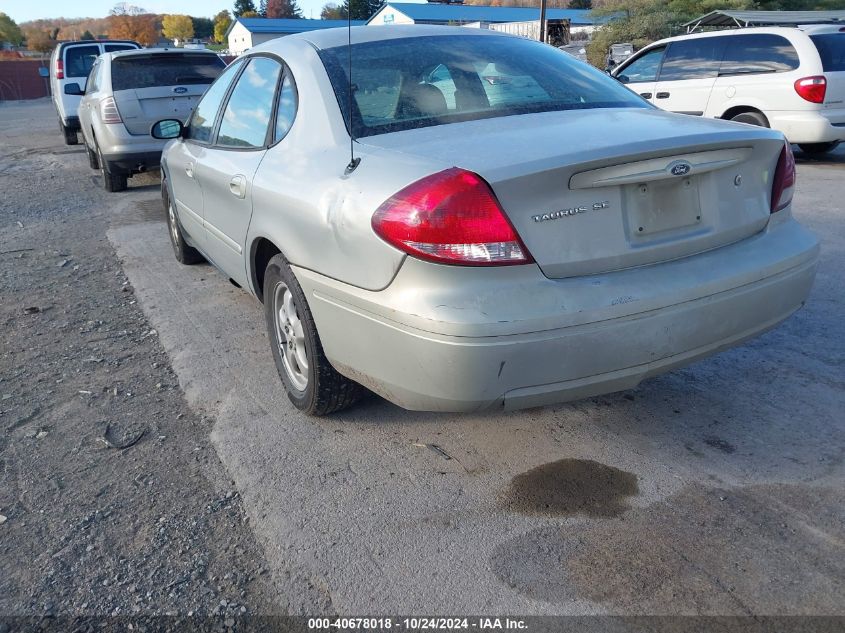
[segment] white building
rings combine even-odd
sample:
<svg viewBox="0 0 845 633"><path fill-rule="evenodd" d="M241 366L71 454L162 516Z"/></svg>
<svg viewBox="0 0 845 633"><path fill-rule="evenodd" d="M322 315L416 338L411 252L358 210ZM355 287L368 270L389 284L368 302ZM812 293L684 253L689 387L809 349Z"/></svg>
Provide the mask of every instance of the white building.
<svg viewBox="0 0 845 633"><path fill-rule="evenodd" d="M232 23L226 33L230 54L239 55L257 45L276 38L292 34L328 28L347 27L347 20L293 19L237 18ZM353 26L363 25L364 21L352 21Z"/></svg>

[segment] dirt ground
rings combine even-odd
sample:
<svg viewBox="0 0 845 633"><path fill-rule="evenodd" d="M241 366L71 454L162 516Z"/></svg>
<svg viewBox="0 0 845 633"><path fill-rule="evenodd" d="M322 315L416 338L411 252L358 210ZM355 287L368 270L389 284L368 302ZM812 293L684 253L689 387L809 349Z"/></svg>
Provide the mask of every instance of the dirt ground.
<svg viewBox="0 0 845 633"><path fill-rule="evenodd" d="M209 441L210 421L190 410L156 333L145 316L105 234L109 224L110 198L86 164L83 149L63 145L47 101L0 107L0 382L0 615L38 615L221 614L223 620L232 615L279 612L278 599L260 546L256 543L239 495ZM127 198L155 195L158 185L154 175L135 178Z"/></svg>
<svg viewBox="0 0 845 633"><path fill-rule="evenodd" d="M736 616L757 624L760 616L835 616L827 631L845 622L845 298L845 227L841 205L845 147L823 160L800 159L795 215L821 237L823 250L816 284L807 306L773 331L731 351L651 380L628 392L519 412L455 415L406 412L374 396L335 417L308 419L291 406L279 384L266 341L261 306L207 265L180 267L172 257L154 174L134 179L127 194L106 195L80 149L62 146L47 102L0 107L0 398L0 615L219 613L223 626L240 613L453 614ZM641 626L599 621L597 630L641 630Z"/></svg>

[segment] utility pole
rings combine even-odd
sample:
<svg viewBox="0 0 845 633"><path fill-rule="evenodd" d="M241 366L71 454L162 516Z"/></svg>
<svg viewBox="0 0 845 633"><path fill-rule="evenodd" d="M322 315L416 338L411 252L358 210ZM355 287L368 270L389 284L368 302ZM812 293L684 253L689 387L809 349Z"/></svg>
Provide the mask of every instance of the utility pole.
<svg viewBox="0 0 845 633"><path fill-rule="evenodd" d="M546 42L546 20L547 4L547 0L541 0L540 5L540 29L539 42Z"/></svg>

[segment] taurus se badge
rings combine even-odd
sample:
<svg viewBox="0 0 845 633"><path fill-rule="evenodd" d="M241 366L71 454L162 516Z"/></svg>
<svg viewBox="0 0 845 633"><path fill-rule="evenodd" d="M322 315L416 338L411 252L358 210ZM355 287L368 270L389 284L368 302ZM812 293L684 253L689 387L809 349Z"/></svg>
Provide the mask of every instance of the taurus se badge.
<svg viewBox="0 0 845 633"><path fill-rule="evenodd" d="M583 205L575 207L567 208L545 213L533 215L532 218L535 222L541 222L560 219L566 217L573 216L579 214L585 213L591 210L600 210L609 208L611 202L607 201L599 201L588 205Z"/></svg>

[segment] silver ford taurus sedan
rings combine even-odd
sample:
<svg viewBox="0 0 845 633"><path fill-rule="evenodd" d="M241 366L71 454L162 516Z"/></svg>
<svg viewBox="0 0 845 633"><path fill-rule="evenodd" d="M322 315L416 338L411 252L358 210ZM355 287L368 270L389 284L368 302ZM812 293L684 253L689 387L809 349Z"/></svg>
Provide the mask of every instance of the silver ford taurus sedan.
<svg viewBox="0 0 845 633"><path fill-rule="evenodd" d="M167 119L154 125L154 136L173 139L162 156L162 192L176 258L185 264L207 260L263 302L272 352L291 402L308 414L327 414L353 403L364 387L407 409L446 411L528 407L630 388L646 378L738 344L778 324L804 304L815 276L818 241L791 217L796 165L781 133L740 124L661 112L612 79L552 47L496 33L449 27L352 28L350 49L345 28L279 38L256 48L230 65L199 102L187 124Z"/></svg>

